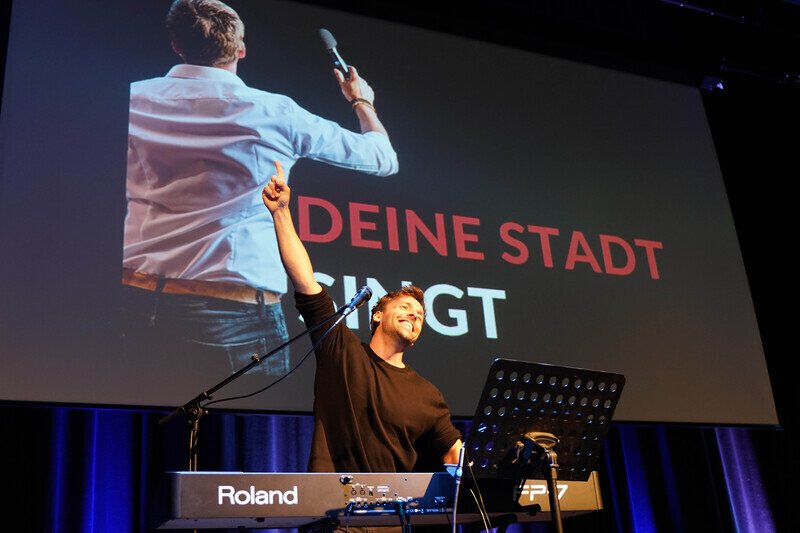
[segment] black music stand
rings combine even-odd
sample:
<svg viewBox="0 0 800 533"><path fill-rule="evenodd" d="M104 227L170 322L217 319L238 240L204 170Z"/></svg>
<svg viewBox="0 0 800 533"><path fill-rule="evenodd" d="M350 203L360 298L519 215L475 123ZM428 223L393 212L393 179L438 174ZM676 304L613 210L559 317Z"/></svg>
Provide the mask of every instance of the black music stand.
<svg viewBox="0 0 800 533"><path fill-rule="evenodd" d="M622 374L499 358L491 364L466 442L467 456L475 479L488 478L512 480L521 485L527 479L546 479L552 522L555 529L559 533L563 530L555 479L581 481L588 480L600 453L625 381Z"/></svg>

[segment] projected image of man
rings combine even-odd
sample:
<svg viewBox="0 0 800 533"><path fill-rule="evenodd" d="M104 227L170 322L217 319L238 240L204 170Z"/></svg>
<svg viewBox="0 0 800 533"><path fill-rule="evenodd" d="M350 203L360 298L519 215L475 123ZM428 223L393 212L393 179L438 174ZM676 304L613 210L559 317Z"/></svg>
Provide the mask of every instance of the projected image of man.
<svg viewBox="0 0 800 533"><path fill-rule="evenodd" d="M373 105L375 92L351 65L348 79L339 71L334 72L345 100L351 104L360 130L355 132L303 109L290 97L249 87L237 74L237 66L247 55L244 24L232 7L215 0L174 0L165 21L173 49L182 61L163 76L131 84L123 265L125 338L129 348L147 357L168 357L176 351L217 354L233 372L244 367L254 353L264 354L289 338L279 299L287 291L287 278L279 257L270 214L262 208L260 193L274 160L284 161L287 176L298 159L307 158L373 175L386 176L398 172L397 156ZM288 349L265 360L256 370L282 375L291 367Z"/></svg>

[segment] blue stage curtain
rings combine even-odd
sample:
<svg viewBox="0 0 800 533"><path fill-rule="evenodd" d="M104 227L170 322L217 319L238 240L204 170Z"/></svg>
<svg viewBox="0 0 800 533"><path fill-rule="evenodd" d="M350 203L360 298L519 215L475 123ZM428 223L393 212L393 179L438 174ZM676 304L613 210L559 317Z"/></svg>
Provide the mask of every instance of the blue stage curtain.
<svg viewBox="0 0 800 533"><path fill-rule="evenodd" d="M118 409L0 406L0 427L3 437L2 456L6 465L4 478L11 492L3 530L88 533L109 532L119 533L152 531L149 514L159 480L166 470L188 470L188 422L177 418L165 426L158 425L165 413ZM710 428L612 424L598 465L604 510L564 519L569 532L593 532L730 531L769 533L777 530L753 449L752 436L765 432L744 428ZM224 471L305 472L313 424L310 415L273 415L212 412L201 419L199 433L199 470ZM510 525L509 533L551 531L549 522L544 521ZM458 427L467 433L470 423L461 421Z"/></svg>

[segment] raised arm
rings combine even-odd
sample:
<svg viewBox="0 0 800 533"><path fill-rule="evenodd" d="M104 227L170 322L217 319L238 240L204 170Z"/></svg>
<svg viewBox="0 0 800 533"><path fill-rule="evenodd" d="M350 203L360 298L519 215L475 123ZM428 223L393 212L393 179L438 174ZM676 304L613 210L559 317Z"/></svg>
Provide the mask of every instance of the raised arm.
<svg viewBox="0 0 800 533"><path fill-rule="evenodd" d="M276 174L272 176L270 182L262 189L262 200L273 216L274 226L280 254L284 267L297 292L304 294L318 294L322 289L315 279L313 273L313 268L310 258L304 245L296 232L289 207L290 197L290 188L284 178L282 166L279 161L275 161L276 167Z"/></svg>
<svg viewBox="0 0 800 533"><path fill-rule="evenodd" d="M378 118L374 103L375 98L374 91L364 79L359 76L357 71L354 66L349 66L350 79L346 79L341 71L335 69L334 73L344 96L352 105L358 117L361 131L363 133L371 131L380 133L388 137L388 132Z"/></svg>

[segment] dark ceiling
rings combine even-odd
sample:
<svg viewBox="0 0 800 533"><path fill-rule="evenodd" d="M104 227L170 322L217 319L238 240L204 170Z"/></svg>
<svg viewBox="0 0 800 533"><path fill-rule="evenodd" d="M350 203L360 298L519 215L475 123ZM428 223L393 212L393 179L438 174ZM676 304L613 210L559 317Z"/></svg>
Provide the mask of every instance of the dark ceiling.
<svg viewBox="0 0 800 533"><path fill-rule="evenodd" d="M800 0L699 0L688 2L668 0L493 0L453 3L428 1L394 2L342 0L306 0L306 3L332 8L514 47L568 58L682 83L701 85L706 77L718 78L727 83L750 83L800 88Z"/></svg>
<svg viewBox="0 0 800 533"><path fill-rule="evenodd" d="M359 14L518 48L567 58L662 79L700 86L707 77L720 78L727 86L738 83L763 87L777 86L800 90L800 0L694 0L687 2L672 0L469 0L462 2L408 0L404 2L391 2L384 0L300 0L305 3ZM11 3L2 4L0 27L4 49Z"/></svg>

